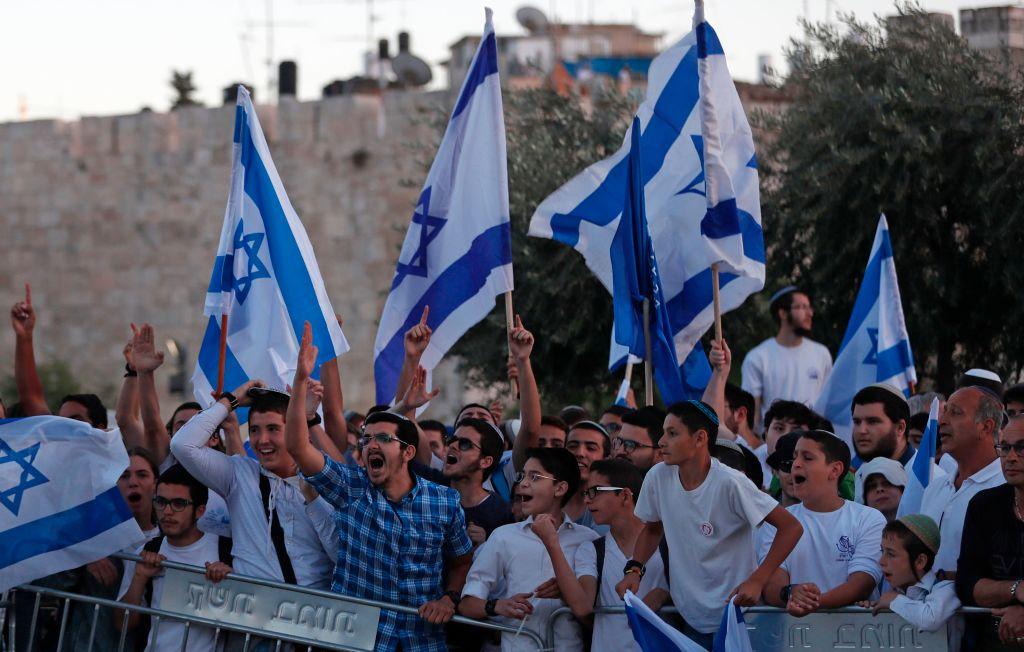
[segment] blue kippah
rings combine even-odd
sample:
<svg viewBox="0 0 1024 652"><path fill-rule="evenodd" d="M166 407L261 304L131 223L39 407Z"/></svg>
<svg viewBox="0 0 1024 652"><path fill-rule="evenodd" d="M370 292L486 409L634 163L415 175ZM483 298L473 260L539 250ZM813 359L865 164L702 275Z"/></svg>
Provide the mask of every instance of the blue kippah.
<svg viewBox="0 0 1024 652"><path fill-rule="evenodd" d="M789 285L780 289L773 294L770 299L769 304L774 303L778 299L786 294L798 291L797 286L793 285Z"/></svg>
<svg viewBox="0 0 1024 652"><path fill-rule="evenodd" d="M692 399L685 401L698 409L713 422L715 426L719 426L719 420L716 414L702 401Z"/></svg>

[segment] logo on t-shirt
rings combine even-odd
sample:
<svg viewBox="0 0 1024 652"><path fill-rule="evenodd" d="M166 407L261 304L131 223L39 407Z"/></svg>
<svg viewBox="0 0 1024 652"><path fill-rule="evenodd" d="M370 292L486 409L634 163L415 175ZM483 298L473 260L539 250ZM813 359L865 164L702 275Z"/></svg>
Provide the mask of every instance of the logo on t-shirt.
<svg viewBox="0 0 1024 652"><path fill-rule="evenodd" d="M847 561L851 560L855 552L855 545L850 540L848 536L841 536L836 544L837 549L839 553L838 561Z"/></svg>
<svg viewBox="0 0 1024 652"><path fill-rule="evenodd" d="M819 380L820 376L820 372L816 369L811 368L808 372L809 379L815 381Z"/></svg>
<svg viewBox="0 0 1024 652"><path fill-rule="evenodd" d="M702 535L706 537L712 536L714 531L713 525L709 522L705 522L700 525L700 530Z"/></svg>

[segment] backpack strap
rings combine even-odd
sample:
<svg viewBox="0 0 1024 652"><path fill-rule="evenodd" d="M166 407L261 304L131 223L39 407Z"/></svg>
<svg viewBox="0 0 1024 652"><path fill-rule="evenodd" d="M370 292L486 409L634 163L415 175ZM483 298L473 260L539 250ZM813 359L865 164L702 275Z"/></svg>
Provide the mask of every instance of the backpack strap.
<svg viewBox="0 0 1024 652"><path fill-rule="evenodd" d="M293 567L285 546L284 535L276 510L270 510L269 504L270 496L270 485L268 477L259 471L259 484L265 516L270 523L270 535L285 582L289 584L297 584Z"/></svg>
<svg viewBox="0 0 1024 652"><path fill-rule="evenodd" d="M598 606L603 572L603 567L606 551L606 538L603 536L592 542L594 546L596 554L597 582L597 590L595 594L594 607Z"/></svg>
<svg viewBox="0 0 1024 652"><path fill-rule="evenodd" d="M146 542L143 547L143 551L158 553L165 538L164 534L161 534ZM147 580L144 591L144 597L145 603L151 607L152 606L153 586L153 579L152 577Z"/></svg>
<svg viewBox="0 0 1024 652"><path fill-rule="evenodd" d="M658 550L660 554L663 566L666 585L670 587L670 580L669 553L667 539L663 536L659 543Z"/></svg>
<svg viewBox="0 0 1024 652"><path fill-rule="evenodd" d="M233 562L233 557L232 553L233 541L231 537L218 536L218 557L219 561L229 566L231 566Z"/></svg>

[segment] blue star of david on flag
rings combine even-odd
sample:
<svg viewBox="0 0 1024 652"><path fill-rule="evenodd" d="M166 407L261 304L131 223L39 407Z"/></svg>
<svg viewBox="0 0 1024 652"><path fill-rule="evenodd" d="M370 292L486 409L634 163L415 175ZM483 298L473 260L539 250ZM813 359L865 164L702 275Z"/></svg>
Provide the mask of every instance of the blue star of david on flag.
<svg viewBox="0 0 1024 652"><path fill-rule="evenodd" d="M0 439L0 466L9 463L14 463L21 468L18 484L13 487L0 491L0 503L10 511L14 516L18 516L24 492L29 489L46 483L50 480L32 465L39 451L41 445L39 442L20 451L14 451L4 440Z"/></svg>
<svg viewBox="0 0 1024 652"><path fill-rule="evenodd" d="M399 260L392 289L398 286L407 275L422 277L428 277L428 265L427 250L429 245L438 235L447 222L445 218L430 214L431 187L427 186L422 192L412 218L412 223L420 226L419 242L417 247L406 263Z"/></svg>
<svg viewBox="0 0 1024 652"><path fill-rule="evenodd" d="M699 135L691 135L691 141L696 151L700 165L700 171L685 187L676 193L676 195L693 194L706 197L706 191L704 187L705 181L705 166L703 137Z"/></svg>
<svg viewBox="0 0 1024 652"><path fill-rule="evenodd" d="M263 278L272 278L266 266L259 258L259 252L265 238L265 233L259 233L243 234L243 222L239 221L234 237L234 251L243 250L247 256L247 269L246 276L234 280L233 287L239 304L243 304L248 296L253 281Z"/></svg>
<svg viewBox="0 0 1024 652"><path fill-rule="evenodd" d="M862 364L867 364L878 365L878 348L879 328L866 328L867 334L870 340L870 347Z"/></svg>

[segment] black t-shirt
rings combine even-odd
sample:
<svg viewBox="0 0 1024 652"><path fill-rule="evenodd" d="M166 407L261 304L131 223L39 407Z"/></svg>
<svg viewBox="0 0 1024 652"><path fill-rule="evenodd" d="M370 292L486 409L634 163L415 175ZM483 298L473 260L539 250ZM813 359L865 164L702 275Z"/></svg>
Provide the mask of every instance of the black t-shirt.
<svg viewBox="0 0 1024 652"><path fill-rule="evenodd" d="M979 491L969 503L964 522L960 555L957 566L956 585L957 594L964 605L975 605L974 588L979 580L1014 581L1024 577L1024 524L1014 514L1014 489L1010 484Z"/></svg>
<svg viewBox="0 0 1024 652"><path fill-rule="evenodd" d="M508 504L497 493L492 493L478 505L471 507L463 507L467 524L475 524L483 528L488 538L497 527L513 522L513 518Z"/></svg>

